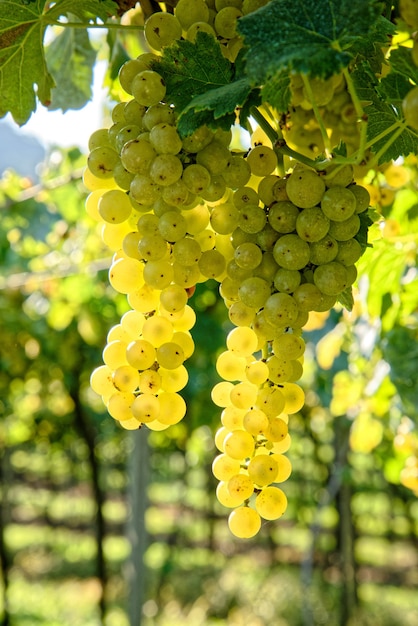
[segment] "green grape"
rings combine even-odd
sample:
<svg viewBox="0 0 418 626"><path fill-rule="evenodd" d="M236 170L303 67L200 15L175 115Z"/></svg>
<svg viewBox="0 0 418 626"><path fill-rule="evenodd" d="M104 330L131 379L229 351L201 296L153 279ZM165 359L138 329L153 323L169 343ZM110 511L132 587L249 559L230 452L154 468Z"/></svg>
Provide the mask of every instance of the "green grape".
<svg viewBox="0 0 418 626"><path fill-rule="evenodd" d="M247 161L241 156L232 154L228 163L222 174L226 184L231 189L236 189L245 185L248 181L250 179L251 173L250 167Z"/></svg>
<svg viewBox="0 0 418 626"><path fill-rule="evenodd" d="M112 264L109 271L109 282L114 289L120 293L127 294L139 288L143 282L143 269L142 265L138 260L130 258L121 258Z"/></svg>
<svg viewBox="0 0 418 626"><path fill-rule="evenodd" d="M204 149L208 145L212 142L214 134L207 126L201 126L191 134L187 136L183 139L183 147L186 152L191 153L197 153Z"/></svg>
<svg viewBox="0 0 418 626"><path fill-rule="evenodd" d="M173 259L177 262L182 265L188 266L193 265L197 263L200 257L202 252L199 244L196 240L189 237L183 237L183 238L175 242L172 249L173 255Z"/></svg>
<svg viewBox="0 0 418 626"><path fill-rule="evenodd" d="M219 292L221 296L225 302L237 302L239 299L238 291L239 287L239 283L234 281L227 276L222 280L219 288Z"/></svg>
<svg viewBox="0 0 418 626"><path fill-rule="evenodd" d="M256 237L256 242L262 250L266 251L270 251L279 237L280 236L278 232L274 230L272 226L267 222L264 226L260 233L259 231Z"/></svg>
<svg viewBox="0 0 418 626"><path fill-rule="evenodd" d="M210 222L213 229L216 233L229 235L235 230L238 225L240 214L239 212L231 202L225 202L220 204L219 204L212 209L210 217Z"/></svg>
<svg viewBox="0 0 418 626"><path fill-rule="evenodd" d="M123 392L121 393L115 393L108 398L106 405L108 411L111 416L115 419L120 421L127 420L132 418L132 412L131 408L133 403L135 399L135 394L127 392Z"/></svg>
<svg viewBox="0 0 418 626"><path fill-rule="evenodd" d="M367 189L361 185L355 184L351 184L348 188L355 197L356 199L356 213L361 213L369 207L370 203L370 195Z"/></svg>
<svg viewBox="0 0 418 626"><path fill-rule="evenodd" d="M141 258L147 261L157 261L162 259L166 256L168 248L167 246L167 242L162 236L157 233L152 233L150 234L143 235L138 244L138 250L141 256Z"/></svg>
<svg viewBox="0 0 418 626"><path fill-rule="evenodd" d="M284 493L280 488L272 486L267 486L256 496L255 503L256 510L261 517L267 520L275 520L282 516L287 507L287 499Z"/></svg>
<svg viewBox="0 0 418 626"><path fill-rule="evenodd" d="M109 146L101 146L94 149L88 154L87 163L88 168L93 175L100 179L107 179L112 177L114 168L119 161L119 155L114 149Z"/></svg>
<svg viewBox="0 0 418 626"><path fill-rule="evenodd" d="M320 265L334 260L338 253L339 245L335 239L328 234L325 237L316 242L310 243L310 257L309 261L315 265Z"/></svg>
<svg viewBox="0 0 418 626"><path fill-rule="evenodd" d="M143 371L153 366L156 359L156 352L154 347L150 342L143 339L139 339L129 343L126 349L126 359L129 364L130 365L138 370Z"/></svg>
<svg viewBox="0 0 418 626"><path fill-rule="evenodd" d="M243 269L250 270L256 268L260 264L262 260L263 254L260 248L255 243L249 242L245 242L237 246L234 253L234 259L237 265Z"/></svg>
<svg viewBox="0 0 418 626"><path fill-rule="evenodd" d="M259 265L255 268L253 272L254 276L259 276L264 279L271 283L274 279L274 277L277 272L277 264L275 260L272 252L263 252L261 261Z"/></svg>
<svg viewBox="0 0 418 626"><path fill-rule="evenodd" d="M249 205L258 205L259 198L257 193L254 189L250 187L242 186L235 191L233 195L233 202L235 206L238 210L242 209Z"/></svg>
<svg viewBox="0 0 418 626"><path fill-rule="evenodd" d="M115 390L112 378L112 370L108 365L103 365L94 369L90 377L90 385L94 392L99 395L107 397L116 391Z"/></svg>
<svg viewBox="0 0 418 626"><path fill-rule="evenodd" d="M187 230L187 224L185 219L180 212L173 210L165 213L159 218L158 228L161 235L165 240L173 243L179 241L185 237Z"/></svg>
<svg viewBox="0 0 418 626"><path fill-rule="evenodd" d="M154 315L148 318L144 323L142 331L143 338L157 348L164 343L171 341L173 334L173 327L171 322L167 319L159 315Z"/></svg>
<svg viewBox="0 0 418 626"><path fill-rule="evenodd" d="M256 404L255 407L261 410L270 418L276 417L276 416L281 414L285 406L285 397L281 390L285 385L289 385L291 383L283 383L280 389L276 387L263 387L258 393Z"/></svg>
<svg viewBox="0 0 418 626"><path fill-rule="evenodd" d="M90 136L88 142L88 146L89 152L96 148L100 148L106 146L111 147L109 141L108 129L102 128L93 132Z"/></svg>
<svg viewBox="0 0 418 626"><path fill-rule="evenodd" d="M212 466L212 471L215 477L220 481L227 481L235 475L239 473L240 469L240 462L222 453L216 457L213 461Z"/></svg>
<svg viewBox="0 0 418 626"><path fill-rule="evenodd" d="M138 387L139 381L139 374L138 370L134 368L129 365L122 365L115 369L112 376L113 382L116 389L122 392L131 392L135 391Z"/></svg>
<svg viewBox="0 0 418 626"><path fill-rule="evenodd" d="M250 498L254 491L254 483L248 475L240 473L237 473L228 480L227 488L232 497L238 499L240 505L246 500Z"/></svg>
<svg viewBox="0 0 418 626"><path fill-rule="evenodd" d="M248 381L244 381L236 384L231 391L230 396L230 400L233 405L238 408L247 410L251 408L254 404L256 400L257 394L257 386L247 382Z"/></svg>
<svg viewBox="0 0 418 626"><path fill-rule="evenodd" d="M279 483L286 481L289 477L291 475L292 469L291 463L287 457L280 453L276 453L270 456L276 463L278 468L278 472L274 482Z"/></svg>
<svg viewBox="0 0 418 626"><path fill-rule="evenodd" d="M184 168L183 172L182 179L188 190L192 193L198 195L206 189L207 189L211 181L211 177L209 172L206 168L201 165L197 164L191 164Z"/></svg>
<svg viewBox="0 0 418 626"><path fill-rule="evenodd" d="M303 209L299 214L296 221L296 231L300 238L310 243L319 241L328 233L330 221L327 215L318 207L313 207L311 208ZM334 186L332 189L336 189Z"/></svg>
<svg viewBox="0 0 418 626"><path fill-rule="evenodd" d="M259 532L261 525L261 521L259 513L252 508L245 506L241 506L230 513L228 520L228 525L231 533L238 538L250 538L254 536Z"/></svg>
<svg viewBox="0 0 418 626"><path fill-rule="evenodd" d="M209 22L209 10L204 0L196 0L192 3L188 0L178 0L175 10L175 15L182 27L186 31L196 22Z"/></svg>
<svg viewBox="0 0 418 626"><path fill-rule="evenodd" d="M236 354L236 355L244 357L251 356L258 348L258 339L256 333L251 328L245 327L238 327L230 331L227 336L226 343L228 349Z"/></svg>
<svg viewBox="0 0 418 626"><path fill-rule="evenodd" d="M295 333L285 333L278 336L273 342L272 346L274 354L290 359L296 359L304 354L305 350L305 341Z"/></svg>
<svg viewBox="0 0 418 626"><path fill-rule="evenodd" d="M224 451L226 455L234 459L241 460L252 456L255 445L253 436L247 432L242 430L234 430L226 435L223 444Z"/></svg>
<svg viewBox="0 0 418 626"><path fill-rule="evenodd" d="M186 289L193 287L200 281L201 275L199 268L197 264L188 266L182 265L176 262L172 263L173 273L173 280L175 284Z"/></svg>
<svg viewBox="0 0 418 626"><path fill-rule="evenodd" d="M270 206L268 214L268 220L273 229L279 233L283 234L292 233L296 228L296 222L299 214L299 210L294 204L285 200L277 202Z"/></svg>
<svg viewBox="0 0 418 626"><path fill-rule="evenodd" d="M300 208L304 209L313 207L319 204L325 191L325 184L322 178L313 170L304 167L295 167L293 172L287 180L286 187L286 191L291 202Z"/></svg>
<svg viewBox="0 0 418 626"><path fill-rule="evenodd" d="M161 187L146 175L142 174L136 174L130 185L130 193L135 201L144 206L151 206L159 197L161 193Z"/></svg>
<svg viewBox="0 0 418 626"><path fill-rule="evenodd" d="M278 291L286 293L292 294L299 285L301 281L301 273L297 270L291 270L283 268L279 268L275 274L273 280L274 286Z"/></svg>
<svg viewBox="0 0 418 626"><path fill-rule="evenodd" d="M278 474L278 464L271 455L258 455L251 459L248 465L248 475L252 482L259 486L263 487L270 484L275 481Z"/></svg>
<svg viewBox="0 0 418 626"><path fill-rule="evenodd" d="M144 32L147 42L152 49L160 51L166 46L181 38L182 32L182 25L181 25L178 17L166 12L158 12L152 14L146 21L144 27Z"/></svg>
<svg viewBox="0 0 418 626"><path fill-rule="evenodd" d="M239 226L244 232L252 234L261 233L266 223L267 217L265 212L262 208L257 205L249 205L239 211Z"/></svg>
<svg viewBox="0 0 418 626"><path fill-rule="evenodd" d="M325 295L334 296L340 294L348 286L348 277L346 268L342 264L335 261L318 266L314 272L314 280L315 284Z"/></svg>
<svg viewBox="0 0 418 626"><path fill-rule="evenodd" d="M227 482L223 481L220 481L217 487L216 492L216 496L219 502L224 506L228 508L234 508L238 506L242 503L240 496L236 495L232 495L229 491Z"/></svg>
<svg viewBox="0 0 418 626"><path fill-rule="evenodd" d="M103 220L110 223L121 223L128 219L132 212L132 206L128 196L125 192L116 189L104 192L98 203L98 211Z"/></svg>
<svg viewBox="0 0 418 626"><path fill-rule="evenodd" d="M276 241L273 250L273 254L276 261L279 266L290 270L299 270L305 267L309 261L310 257L310 247L308 243L295 234L285 234Z"/></svg>
<svg viewBox="0 0 418 626"><path fill-rule="evenodd" d="M154 395L158 393L161 389L162 381L161 374L153 369L147 369L139 373L140 374L139 389L141 393L150 393Z"/></svg>
<svg viewBox="0 0 418 626"><path fill-rule="evenodd" d="M196 156L196 163L201 165L208 170L211 176L222 174L229 162L231 157L229 150L221 143L216 140L214 140L198 152Z"/></svg>
<svg viewBox="0 0 418 626"><path fill-rule="evenodd" d="M270 295L271 291L270 286L265 280L259 277L249 277L243 281L239 288L239 296L242 302L249 307L257 310L264 306L265 302Z"/></svg>
<svg viewBox="0 0 418 626"><path fill-rule="evenodd" d="M267 365L264 361L260 361L256 360L251 362L247 364L246 369L246 379L250 382L257 385L261 385L266 382L268 378L269 370Z"/></svg>
<svg viewBox="0 0 418 626"><path fill-rule="evenodd" d="M274 326L281 327L291 326L293 321L296 319L298 312L298 307L296 302L292 296L288 294L279 292L271 295L268 298L265 302L264 311L267 321Z"/></svg>
<svg viewBox="0 0 418 626"><path fill-rule="evenodd" d="M326 190L321 201L321 208L324 214L331 220L339 222L346 220L355 213L357 204L356 202L356 198L350 189L336 185Z"/></svg>
<svg viewBox="0 0 418 626"><path fill-rule="evenodd" d="M149 140L150 143L154 149L158 154L166 154L177 155L180 151L182 147L182 141L175 127L166 122L158 123L150 129Z"/></svg>
<svg viewBox="0 0 418 626"><path fill-rule="evenodd" d="M132 99L124 103L124 117L127 123L136 125L142 129L143 119L145 114L147 110L145 106L139 104L135 99Z"/></svg>
<svg viewBox="0 0 418 626"><path fill-rule="evenodd" d="M222 425L230 431L243 429L243 419L246 411L244 409L240 409L232 405L224 408L221 414L221 419Z"/></svg>
<svg viewBox="0 0 418 626"><path fill-rule="evenodd" d="M151 164L149 175L152 180L158 185L167 186L171 185L178 181L181 177L183 172L183 166L181 161L177 156L170 154L161 154L156 157Z"/></svg>
<svg viewBox="0 0 418 626"><path fill-rule="evenodd" d="M168 369L159 366L158 372L161 378L160 386L163 391L175 393L183 389L187 385L188 381L188 374L187 369L183 366L185 365L181 365L176 368Z"/></svg>
<svg viewBox="0 0 418 626"><path fill-rule="evenodd" d="M335 186L347 187L353 180L353 167L349 163L344 165L332 165L328 167L324 176L324 180L328 188Z"/></svg>
<svg viewBox="0 0 418 626"><path fill-rule="evenodd" d="M158 234L159 219L154 214L148 213L141 216L138 220L137 224L138 232L143 236L149 234Z"/></svg>
<svg viewBox="0 0 418 626"><path fill-rule="evenodd" d="M335 258L335 261L339 262L346 266L353 265L358 261L362 254L362 248L359 242L355 239L351 239L339 242L338 247L338 252Z"/></svg>
<svg viewBox="0 0 418 626"><path fill-rule="evenodd" d="M249 153L247 157L247 162L251 169L251 173L256 176L266 176L272 173L277 168L277 155L270 147L259 145L261 146L255 146Z"/></svg>
<svg viewBox="0 0 418 626"><path fill-rule="evenodd" d="M321 305L322 297L322 293L318 287L314 284L310 283L303 283L297 287L293 293L293 297L297 304L299 310L304 311L316 311L317 307Z"/></svg>
<svg viewBox="0 0 418 626"><path fill-rule="evenodd" d="M187 30L186 34L186 38L188 41L195 42L198 32L204 32L216 38L216 34L214 29L209 23L201 21L193 23Z"/></svg>
<svg viewBox="0 0 418 626"><path fill-rule="evenodd" d="M118 161L115 166L113 172L113 177L115 182L121 189L126 190L130 190L130 185L134 177L134 174L128 171L123 165L121 161Z"/></svg>
<svg viewBox="0 0 418 626"><path fill-rule="evenodd" d="M175 369L184 363L184 352L182 347L173 341L172 341L161 344L156 351L156 359L160 366L166 369Z"/></svg>
<svg viewBox="0 0 418 626"><path fill-rule="evenodd" d="M171 263L163 259L156 261L150 261L144 266L143 273L143 279L147 284L155 289L161 290L169 286L173 280L174 272Z"/></svg>
<svg viewBox="0 0 418 626"><path fill-rule="evenodd" d="M230 399L230 393L233 388L233 384L228 381L222 381L214 386L211 392L211 397L213 402L216 406L225 407L229 406L231 404Z"/></svg>
<svg viewBox="0 0 418 626"><path fill-rule="evenodd" d="M146 106L151 106L156 104L164 99L166 92L165 82L159 73L152 70L144 70L135 76L132 81L131 87L132 95L139 104Z"/></svg>
<svg viewBox="0 0 418 626"><path fill-rule="evenodd" d="M258 311L252 324L252 328L256 333L259 338L260 343L265 343L273 339L277 330L274 325L267 321L265 314L264 307Z"/></svg>
<svg viewBox="0 0 418 626"><path fill-rule="evenodd" d="M205 189L200 192L201 197L208 202L216 202L222 199L225 195L226 189L226 185L225 181L222 176L218 175L211 175L211 180L209 184Z"/></svg>
<svg viewBox="0 0 418 626"><path fill-rule="evenodd" d="M176 424L182 420L186 413L187 408L184 399L177 393L165 392L161 392L158 396L160 407L159 421L164 424L171 425Z"/></svg>
<svg viewBox="0 0 418 626"><path fill-rule="evenodd" d="M145 316L140 312L133 310L129 310L122 316L120 324L123 330L128 334L129 338L135 339L139 336L142 331L143 325L145 322Z"/></svg>
<svg viewBox="0 0 418 626"><path fill-rule="evenodd" d="M119 366L128 364L126 357L126 352L127 344L119 340L114 340L106 345L103 351L103 362L108 366L114 370Z"/></svg>
<svg viewBox="0 0 418 626"><path fill-rule="evenodd" d="M407 93L402 102L402 109L405 119L406 123L413 129L418 130L418 87L416 85ZM418 16L417 21L418 23Z"/></svg>
<svg viewBox="0 0 418 626"><path fill-rule="evenodd" d="M235 7L231 6L227 6L218 12L215 17L214 26L217 33L220 37L227 39L233 39L236 35L236 27L238 18L242 17L242 12ZM185 2L187 0L182 0Z"/></svg>
<svg viewBox="0 0 418 626"><path fill-rule="evenodd" d="M119 71L118 79L121 86L126 92L132 95L131 86L132 88L132 82L136 75L145 69L143 61L139 59L132 59L125 62L121 67Z"/></svg>
<svg viewBox="0 0 418 626"><path fill-rule="evenodd" d="M160 297L160 301L165 310L172 313L180 311L186 306L188 299L187 293L184 289L177 285L170 285L161 291Z"/></svg>
<svg viewBox="0 0 418 626"><path fill-rule="evenodd" d="M329 235L331 236L339 242L342 241L346 241L353 238L358 232L360 228L360 220L357 213L356 213L344 221L337 222L332 220L330 222Z"/></svg>
<svg viewBox="0 0 418 626"><path fill-rule="evenodd" d="M254 408L246 412L243 418L243 426L246 431L255 437L263 434L265 430L269 427L269 421L266 415L263 411Z"/></svg>
<svg viewBox="0 0 418 626"><path fill-rule="evenodd" d="M254 319L256 312L254 308L248 306L241 301L233 303L229 308L228 313L229 318L233 325L238 326L250 326Z"/></svg>
<svg viewBox="0 0 418 626"><path fill-rule="evenodd" d="M267 358L267 363L269 370L269 379L272 383L276 384L280 384L283 382L289 381L293 373L293 369L291 361L287 360L282 357L278 357L274 355Z"/></svg>
<svg viewBox="0 0 418 626"><path fill-rule="evenodd" d="M247 233L238 227L232 232L231 239L231 243L234 248L237 248L240 244L248 242L256 243L257 237L255 234Z"/></svg>
<svg viewBox="0 0 418 626"><path fill-rule="evenodd" d="M216 370L220 377L228 381L238 381L244 379L245 375L246 360L242 357L233 353L232 351L228 350L219 355L216 361Z"/></svg>
<svg viewBox="0 0 418 626"><path fill-rule="evenodd" d="M399 4L399 8L402 19L411 27L415 30L418 28L418 7L416 1L412 0L400 0Z"/></svg>
<svg viewBox="0 0 418 626"><path fill-rule="evenodd" d="M129 172L136 174L147 174L151 165L157 154L149 141L141 137L128 141L123 147L121 151L121 161L125 169Z"/></svg>
<svg viewBox="0 0 418 626"><path fill-rule="evenodd" d="M158 305L159 301L159 292L155 290L147 284L143 284L140 288L132 292L128 293L127 299L130 306L134 309L141 312L147 313L155 311Z"/></svg>
<svg viewBox="0 0 418 626"><path fill-rule="evenodd" d="M187 204L190 197L190 193L182 179L181 179L170 185L162 187L162 197L165 202L175 207L181 207Z"/></svg>
<svg viewBox="0 0 418 626"><path fill-rule="evenodd" d="M133 416L142 423L148 423L158 418L160 413L160 404L159 400L155 395L148 393L143 393L136 397L132 404L131 409Z"/></svg>
<svg viewBox="0 0 418 626"><path fill-rule="evenodd" d="M117 151L120 152L124 145L130 140L137 138L140 133L141 133L141 129L138 125L134 124L128 124L130 125L125 125L120 129L115 138L114 145Z"/></svg>
<svg viewBox="0 0 418 626"><path fill-rule="evenodd" d="M151 133L152 129L160 124L174 126L176 118L174 109L166 103L158 103L147 108L143 107L146 109L143 115L142 122L145 130L149 130L149 138L151 141ZM172 133L167 136L172 140L168 142L172 150L175 149L174 143L178 144L177 138L173 141L174 134L170 131L164 131L163 136L164 138L166 133ZM160 133L156 133L158 137ZM133 102L137 102L134 99Z"/></svg>
<svg viewBox="0 0 418 626"><path fill-rule="evenodd" d="M224 258L221 253L214 249L210 250L203 251L201 256L198 262L198 266L200 271L204 277L209 278L218 279L222 275L225 270L226 263Z"/></svg>

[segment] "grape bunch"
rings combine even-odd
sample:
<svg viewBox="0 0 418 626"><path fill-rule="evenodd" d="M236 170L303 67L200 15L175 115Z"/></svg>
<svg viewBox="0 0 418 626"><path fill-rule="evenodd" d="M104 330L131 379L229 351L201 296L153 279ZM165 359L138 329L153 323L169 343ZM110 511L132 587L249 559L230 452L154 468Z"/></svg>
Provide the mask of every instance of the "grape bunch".
<svg viewBox="0 0 418 626"><path fill-rule="evenodd" d="M124 63L118 77L128 99L113 106L111 127L98 129L91 135L84 183L90 191L85 210L101 225L102 239L113 253L108 282L118 292L126 296L130 309L108 333L102 364L91 374L91 386L102 398L111 416L128 430L143 426L160 431L184 418L187 408L181 393L188 381L187 362L195 350L191 332L196 318L190 303L196 284L216 279L232 325L224 350L217 358L216 369L221 379L212 390L213 403L221 409L221 423L214 440L219 453L213 463L213 475L218 479L217 500L230 509L229 528L236 537L248 538L257 534L263 520L274 520L283 515L288 502L280 486L291 474L291 465L286 453L290 446L289 419L303 407L305 395L300 384L305 346L302 333L311 311L329 311L357 279L355 264L364 250L364 214L371 200L366 188L354 182L352 166L328 163L319 171L293 158L285 175L281 171L276 146L264 139L259 141L255 130L249 151L231 149L232 132L201 126L188 136L181 136L177 126L177 113L157 66L163 49L182 37L193 40L200 29L218 39L224 55L233 61L242 44L236 32L237 19L267 3L262 0L197 0L193 3L179 0L173 13L157 12L145 22L145 37L152 51ZM332 89L344 91L343 83L333 80Z"/></svg>

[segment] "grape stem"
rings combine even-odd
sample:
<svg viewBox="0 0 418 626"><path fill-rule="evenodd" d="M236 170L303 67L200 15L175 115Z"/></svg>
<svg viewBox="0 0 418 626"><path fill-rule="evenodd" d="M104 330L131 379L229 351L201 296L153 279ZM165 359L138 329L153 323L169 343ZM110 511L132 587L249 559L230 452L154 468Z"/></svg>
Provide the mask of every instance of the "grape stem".
<svg viewBox="0 0 418 626"><path fill-rule="evenodd" d="M251 115L266 134L272 143L274 151L275 151L279 158L283 158L283 156L287 156L307 165L309 167L320 170L324 168L324 165L328 163L328 160L322 161L314 161L289 147L280 131L275 130L257 107L252 107L250 111Z"/></svg>
<svg viewBox="0 0 418 626"><path fill-rule="evenodd" d="M359 148L357 152L357 160L354 164L359 164L363 159L365 154L366 148L367 132L368 122L353 82L347 67L342 70L346 82L347 88L352 100L355 111L360 124L360 131Z"/></svg>
<svg viewBox="0 0 418 626"><path fill-rule="evenodd" d="M98 29L121 30L128 31L126 30L139 31L145 30L143 26L128 24L127 25L115 22L94 23L80 22L69 22L71 21L64 22L57 20L49 20L45 19L44 23L49 26L54 26L66 28L81 29Z"/></svg>
<svg viewBox="0 0 418 626"><path fill-rule="evenodd" d="M329 156L331 149L330 140L327 132L320 112L318 106L315 101L314 95L310 84L309 79L305 74L301 74L305 89L310 102L318 124L324 144L325 149Z"/></svg>

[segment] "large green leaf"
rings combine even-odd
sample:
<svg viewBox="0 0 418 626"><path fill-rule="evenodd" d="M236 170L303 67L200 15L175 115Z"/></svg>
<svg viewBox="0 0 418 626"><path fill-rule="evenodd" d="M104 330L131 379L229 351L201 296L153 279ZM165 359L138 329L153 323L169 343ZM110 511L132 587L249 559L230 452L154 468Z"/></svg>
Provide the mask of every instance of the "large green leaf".
<svg viewBox="0 0 418 626"><path fill-rule="evenodd" d="M237 28L243 36L248 49L247 60L247 69L249 77L253 83L259 85L283 69L325 78L330 76L348 65L354 54L350 50L360 43L375 26L380 14L380 6L372 0L273 0L259 10L240 19Z"/></svg>
<svg viewBox="0 0 418 626"><path fill-rule="evenodd" d="M96 57L96 53L90 43L89 35L86 30L72 29L68 28L55 38L45 50L47 64L55 82L55 86L52 90L52 97L49 109L59 109L65 110L82 108L91 97L92 92L91 87L93 75L93 67Z"/></svg>
<svg viewBox="0 0 418 626"><path fill-rule="evenodd" d="M27 121L36 107L36 97L47 107L51 101L51 91L54 81L46 63L43 44L45 30L48 25L56 22L59 17L72 13L81 20L87 22L97 18L104 20L117 9L117 5L110 0L60 0L46 7L46 0L38 0L28 3L23 3L17 0L0 0L0 117L10 112L17 123L21 125Z"/></svg>

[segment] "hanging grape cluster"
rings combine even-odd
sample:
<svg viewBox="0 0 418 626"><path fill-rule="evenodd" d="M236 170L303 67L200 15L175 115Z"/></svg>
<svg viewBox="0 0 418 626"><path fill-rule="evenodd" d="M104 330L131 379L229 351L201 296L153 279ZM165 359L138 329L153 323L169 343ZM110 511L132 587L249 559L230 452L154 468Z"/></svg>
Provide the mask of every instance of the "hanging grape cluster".
<svg viewBox="0 0 418 626"><path fill-rule="evenodd" d="M291 82L292 104L286 116L277 116L270 124L292 150L284 171L279 145L253 122L250 150L231 150L231 132L202 126L191 134L182 137L177 127L177 113L158 68L158 60L166 47L183 37L193 42L200 30L218 39L225 57L234 62L243 44L236 30L237 19L268 3L262 0L195 0L178 0L174 14L158 11L145 22L145 37L152 51L124 63L118 78L128 100L117 104L112 111L112 125L92 133L85 182L91 192L85 204L89 214L102 224L102 238L113 254L108 278L114 290L126 295L130 309L109 333L101 365L91 374L91 387L101 396L111 416L129 430L144 425L152 430L163 430L185 417L187 407L180 393L188 381L187 362L194 350L192 331L196 318L189 301L197 284L215 278L233 329L226 336L225 350L217 357L216 369L221 379L212 390L212 401L221 411L221 423L214 438L218 453L213 463L213 474L219 482L216 495L221 504L231 509L229 527L234 536L246 538L256 535L263 520L275 520L284 514L288 500L280 485L291 475L291 464L286 454L291 444L291 416L302 409L305 395L300 384L305 346L302 332L311 312L327 311L346 296L357 277L356 264L365 249L366 212L370 201L368 189L355 181L356 168L323 160L318 168L305 157L315 157L343 139L352 153L360 141L357 110L342 74L325 81L294 75ZM319 109L324 126L332 127L333 135L324 134L316 116Z"/></svg>

